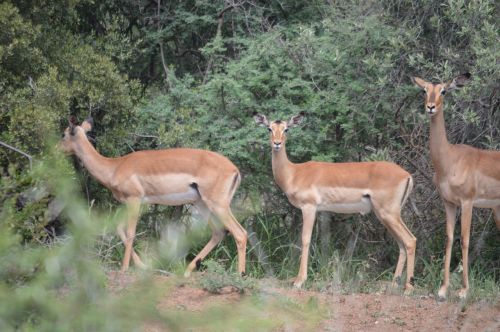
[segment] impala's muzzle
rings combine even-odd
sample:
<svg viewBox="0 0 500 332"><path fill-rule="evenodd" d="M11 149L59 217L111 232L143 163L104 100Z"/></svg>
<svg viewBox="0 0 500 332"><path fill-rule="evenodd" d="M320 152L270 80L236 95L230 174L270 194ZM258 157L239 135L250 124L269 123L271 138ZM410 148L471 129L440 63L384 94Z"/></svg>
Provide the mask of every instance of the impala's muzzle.
<svg viewBox="0 0 500 332"><path fill-rule="evenodd" d="M282 143L283 142L273 142L273 148L277 151L279 151L281 149Z"/></svg>
<svg viewBox="0 0 500 332"><path fill-rule="evenodd" d="M428 114L432 116L433 115L436 113L436 108L434 104L429 104L426 106L426 110Z"/></svg>
<svg viewBox="0 0 500 332"><path fill-rule="evenodd" d="M71 149L70 149L66 146L65 142L61 140L62 141L57 142L56 145L56 149L62 152L67 155L71 155L72 153Z"/></svg>

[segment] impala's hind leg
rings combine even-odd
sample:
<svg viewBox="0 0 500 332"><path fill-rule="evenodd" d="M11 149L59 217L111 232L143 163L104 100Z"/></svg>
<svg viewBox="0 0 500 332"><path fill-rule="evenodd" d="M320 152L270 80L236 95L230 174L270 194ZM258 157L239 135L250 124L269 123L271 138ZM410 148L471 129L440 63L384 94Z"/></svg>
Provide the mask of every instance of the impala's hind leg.
<svg viewBox="0 0 500 332"><path fill-rule="evenodd" d="M225 232L223 227L210 220L210 212L206 205L201 201L200 201L195 204L195 208L197 209L201 216L202 220L207 222L211 229L212 233L211 239L209 241L205 246L196 256L190 263L187 268L184 274L185 277L189 277L189 276L194 269L198 267L202 260L212 251L215 246L221 242L225 235Z"/></svg>
<svg viewBox="0 0 500 332"><path fill-rule="evenodd" d="M246 230L242 227L232 214L229 206L214 204L212 206L208 205L212 212L230 233L231 233L235 240L237 246L238 256L238 271L241 275L245 275L246 256L246 252L247 234Z"/></svg>
<svg viewBox="0 0 500 332"><path fill-rule="evenodd" d="M399 218L398 228L400 228L404 237L404 244L406 249L407 259L407 278L406 282L405 289L409 291L413 289L414 283L414 267L415 263L416 243L417 239L411 232L406 225L399 214Z"/></svg>
<svg viewBox="0 0 500 332"><path fill-rule="evenodd" d="M197 189L203 202L210 211L231 234L233 236L237 246L238 256L238 270L241 275L245 274L246 256L247 232L239 223L233 215L230 208L230 204L233 196L239 185L240 181L240 176L238 172L236 172L228 177L226 181L221 181L216 185L204 183L198 184Z"/></svg>
<svg viewBox="0 0 500 332"><path fill-rule="evenodd" d="M404 247L403 251L407 254L401 254L401 248L400 251L400 260L398 263L396 270L396 274L401 275L402 271L405 261L402 257L406 256L407 273L406 277L405 290L409 291L413 289L414 279L414 266L415 258L416 242L416 238L408 229L399 215L398 216L392 217L386 220L388 227L392 229L394 233L396 233L402 243Z"/></svg>
<svg viewBox="0 0 500 332"><path fill-rule="evenodd" d="M398 245L399 249L399 255L397 265L394 274L393 280L391 285L393 288L397 288L401 283L401 278L403 269L407 258L406 251L405 247L403 243L396 233L389 227L384 224L391 235L396 241Z"/></svg>
<svg viewBox="0 0 500 332"><path fill-rule="evenodd" d="M416 243L416 238L407 227L401 216L401 210L412 190L413 186L413 180L410 175L405 181L401 183L400 190L395 191L393 197L384 204L375 202L374 207L377 214L398 243L399 249L399 255L393 281L393 288L400 281L405 262L407 263L407 280L404 288L408 291L413 288L413 282L414 266Z"/></svg>
<svg viewBox="0 0 500 332"><path fill-rule="evenodd" d="M395 272L396 276L401 275L405 260L405 256L407 261L407 272L405 288L409 292L413 287L413 279L416 242L416 238L409 230L404 223L400 215L400 210L397 208L383 207L372 201L374 206L374 210L377 216L394 237L398 243L401 242L404 248L403 249L406 254L401 254L401 246L400 249L400 254Z"/></svg>
<svg viewBox="0 0 500 332"><path fill-rule="evenodd" d="M241 276L245 276L246 266L246 246L248 238L247 232L241 225L234 216L230 208L228 208L229 215L233 223L238 230L237 232L237 236L233 235L236 233L232 233L237 245L238 253L238 271Z"/></svg>

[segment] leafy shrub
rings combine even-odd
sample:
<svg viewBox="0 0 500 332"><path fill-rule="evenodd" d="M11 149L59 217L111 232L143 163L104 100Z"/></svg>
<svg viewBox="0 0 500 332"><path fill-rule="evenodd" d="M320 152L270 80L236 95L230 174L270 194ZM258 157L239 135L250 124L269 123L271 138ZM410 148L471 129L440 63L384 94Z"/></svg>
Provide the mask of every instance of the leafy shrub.
<svg viewBox="0 0 500 332"><path fill-rule="evenodd" d="M221 264L214 260L207 259L201 263L207 268L200 281L202 287L211 293L220 293L223 288L230 287L241 293L245 292L247 290L255 290L255 284L251 279L240 276L237 274L228 272Z"/></svg>

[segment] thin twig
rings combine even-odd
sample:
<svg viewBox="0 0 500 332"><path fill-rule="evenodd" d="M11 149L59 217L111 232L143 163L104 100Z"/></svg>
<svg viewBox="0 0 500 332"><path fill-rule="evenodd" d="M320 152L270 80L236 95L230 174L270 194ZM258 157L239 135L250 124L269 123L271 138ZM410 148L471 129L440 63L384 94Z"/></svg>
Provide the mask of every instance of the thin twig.
<svg viewBox="0 0 500 332"><path fill-rule="evenodd" d="M10 145L2 141L0 141L0 145L4 145L3 146L8 148L16 152L21 154L27 158L28 158L29 162L30 170L32 170L32 156Z"/></svg>

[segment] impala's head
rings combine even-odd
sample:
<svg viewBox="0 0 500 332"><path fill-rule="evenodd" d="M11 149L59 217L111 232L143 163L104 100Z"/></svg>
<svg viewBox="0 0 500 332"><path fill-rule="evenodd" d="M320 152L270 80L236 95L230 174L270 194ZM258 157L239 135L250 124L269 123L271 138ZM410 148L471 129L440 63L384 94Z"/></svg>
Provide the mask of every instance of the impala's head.
<svg viewBox="0 0 500 332"><path fill-rule="evenodd" d="M301 123L304 117L304 113L301 112L300 114L292 117L288 122L279 120L273 121L270 124L265 115L260 114L256 113L253 116L256 123L262 126L267 127L270 133L270 138L271 146L275 151L279 151L284 145L286 141L286 135L290 127L294 127Z"/></svg>
<svg viewBox="0 0 500 332"><path fill-rule="evenodd" d="M75 116L70 116L68 122L68 126L64 131L62 139L59 141L58 146L63 152L69 154L73 154L75 150L78 140L86 137L87 132L91 130L93 126L93 119L90 117L84 121L79 125L77 120Z"/></svg>
<svg viewBox="0 0 500 332"><path fill-rule="evenodd" d="M414 83L425 91L425 110L431 117L442 110L444 95L449 92L457 88L461 88L469 81L471 77L471 73L467 73L460 75L445 83L440 83L436 84L430 83L418 77L412 77Z"/></svg>

